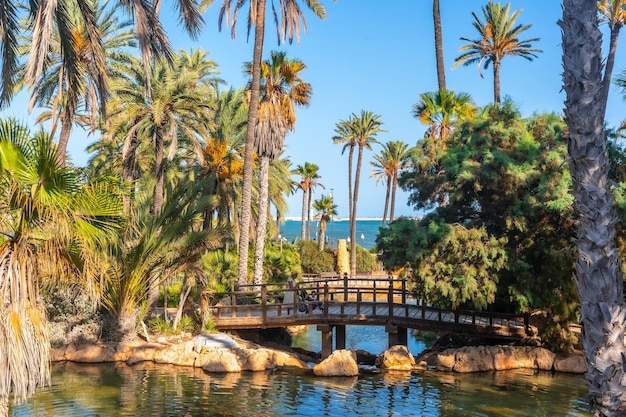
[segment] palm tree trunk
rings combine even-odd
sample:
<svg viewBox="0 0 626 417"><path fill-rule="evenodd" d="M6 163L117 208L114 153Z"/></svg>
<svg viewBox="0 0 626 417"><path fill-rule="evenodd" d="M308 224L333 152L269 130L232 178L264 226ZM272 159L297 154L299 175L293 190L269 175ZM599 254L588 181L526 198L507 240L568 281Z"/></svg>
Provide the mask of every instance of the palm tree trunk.
<svg viewBox="0 0 626 417"><path fill-rule="evenodd" d="M494 86L494 105L498 106L501 102L500 91L500 62L494 60L493 65L493 72L494 78L493 82Z"/></svg>
<svg viewBox="0 0 626 417"><path fill-rule="evenodd" d="M303 187L302 213L301 211L301 240L305 240L306 238L306 218L307 208L306 210L307 204L307 195L308 189Z"/></svg>
<svg viewBox="0 0 626 417"><path fill-rule="evenodd" d="M615 55L618 43L619 33L621 26L616 24L611 29L610 33L610 37L609 52L607 57L603 81L602 90L602 96L601 103L603 104L602 111L602 116L604 120L606 111L606 107L608 99L609 91L611 83L612 73L614 67L615 59Z"/></svg>
<svg viewBox="0 0 626 417"><path fill-rule="evenodd" d="M125 141L122 154L123 176L123 181L128 184L134 184L136 173L136 161L137 139L136 133L133 132L125 138ZM124 194L123 199L124 206L128 214L130 211L131 203L134 198L134 187L132 187L128 195Z"/></svg>
<svg viewBox="0 0 626 417"><path fill-rule="evenodd" d="M8 404L9 400L8 395L3 395L1 396L0 397L0 417L8 417L9 413L9 409Z"/></svg>
<svg viewBox="0 0 626 417"><path fill-rule="evenodd" d="M62 166L66 166L66 161L67 147L72 129L73 125L73 114L65 110L63 117L61 121L62 125L57 146L56 157L57 162Z"/></svg>
<svg viewBox="0 0 626 417"><path fill-rule="evenodd" d="M390 197L391 178L387 176L386 190L386 191L383 216L382 221L382 227L385 227L388 212Z"/></svg>
<svg viewBox="0 0 626 417"><path fill-rule="evenodd" d="M172 326L175 331L177 330L177 327L182 317L183 309L184 311L184 306L193 287L192 285L187 285L187 288L182 291L181 289L181 293L179 303L174 320Z"/></svg>
<svg viewBox="0 0 626 417"><path fill-rule="evenodd" d="M396 200L397 182L398 184L397 175L397 171L393 176L391 188L391 193L390 214L390 223L394 221L395 217L395 204Z"/></svg>
<svg viewBox="0 0 626 417"><path fill-rule="evenodd" d="M161 129L157 129L155 136L155 181L154 196L153 211L155 216L161 212L164 200L164 170L163 155L164 141Z"/></svg>
<svg viewBox="0 0 626 417"><path fill-rule="evenodd" d="M579 219L577 237L578 257L575 276L581 307L581 337L586 363L590 405L599 416L626 415L626 386L624 333L626 329L626 312L623 293L623 277L615 239L615 227L618 220L614 208L608 173L609 169L606 145L603 134L602 93L602 55L601 51L602 35L598 28L597 4L596 0L563 0L563 18L559 23L562 29L563 61L563 77L566 94L565 118L569 129L568 142L569 162L574 188L574 207Z"/></svg>
<svg viewBox="0 0 626 417"><path fill-rule="evenodd" d="M351 257L350 261L351 277L356 277L356 248L357 244L356 239L356 224L357 212L358 194L363 151L363 146L359 144L357 163L354 182L354 193L352 207L352 212L350 218L350 234L351 238L350 251Z"/></svg>
<svg viewBox="0 0 626 417"><path fill-rule="evenodd" d="M248 284L248 266L249 238L251 218L251 203L253 168L254 161L253 157L254 151L254 134L258 116L260 80L260 72L264 38L265 16L266 0L258 0L257 7L257 15L255 25L255 34L253 60L253 67L250 94L250 102L248 111L246 143L245 147L242 192L242 203L240 221L238 276L237 286Z"/></svg>
<svg viewBox="0 0 626 417"><path fill-rule="evenodd" d="M307 213L307 240L311 240L311 210L313 193L312 186L308 191Z"/></svg>
<svg viewBox="0 0 626 417"><path fill-rule="evenodd" d="M259 175L260 179L259 194L258 219L256 232L256 237L254 261L253 283L255 286L255 290L260 290L260 285L262 284L263 276L264 246L267 227L269 186L268 182L270 157L265 156L260 157L260 171Z"/></svg>
<svg viewBox="0 0 626 417"><path fill-rule="evenodd" d="M433 0L433 11L434 31L435 41L436 63L437 70L438 84L439 90L446 90L445 69L444 65L443 48L442 34L441 19L439 0Z"/></svg>
<svg viewBox="0 0 626 417"><path fill-rule="evenodd" d="M320 251L324 251L325 245L325 233L327 228L327 224L325 219L323 215L320 220L320 226L319 245L319 249Z"/></svg>
<svg viewBox="0 0 626 417"><path fill-rule="evenodd" d="M352 217L354 201L353 188L352 170L353 164L353 160L354 146L351 145L350 148L348 160L348 181L349 185L348 190L349 188L349 220L350 228L349 235L352 236Z"/></svg>

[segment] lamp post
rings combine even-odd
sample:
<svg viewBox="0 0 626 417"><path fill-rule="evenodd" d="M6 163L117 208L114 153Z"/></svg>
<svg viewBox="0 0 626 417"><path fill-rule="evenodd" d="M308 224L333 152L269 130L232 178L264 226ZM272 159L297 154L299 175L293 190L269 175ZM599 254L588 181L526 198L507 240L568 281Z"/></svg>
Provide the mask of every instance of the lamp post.
<svg viewBox="0 0 626 417"><path fill-rule="evenodd" d="M347 237L346 242L347 240L348 247L349 247L351 242L351 238L349 237Z"/></svg>
<svg viewBox="0 0 626 417"><path fill-rule="evenodd" d="M282 249L283 245L282 236L280 233L278 236L280 248L280 253L282 256Z"/></svg>
<svg viewBox="0 0 626 417"><path fill-rule="evenodd" d="M361 237L362 243L362 247L364 247L364 239L365 237L363 233L362 233L360 237Z"/></svg>

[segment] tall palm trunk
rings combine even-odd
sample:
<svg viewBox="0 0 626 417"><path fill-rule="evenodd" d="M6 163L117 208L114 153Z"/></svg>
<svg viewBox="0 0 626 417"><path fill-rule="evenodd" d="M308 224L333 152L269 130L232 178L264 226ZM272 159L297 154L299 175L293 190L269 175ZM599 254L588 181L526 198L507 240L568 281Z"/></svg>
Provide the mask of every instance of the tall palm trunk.
<svg viewBox="0 0 626 417"><path fill-rule="evenodd" d="M493 82L494 88L494 105L498 106L501 102L500 89L500 62L495 60L494 59L493 66L493 74L494 78Z"/></svg>
<svg viewBox="0 0 626 417"><path fill-rule="evenodd" d="M307 240L311 240L311 213L312 201L313 195L312 188L309 188L308 192L307 211Z"/></svg>
<svg viewBox="0 0 626 417"><path fill-rule="evenodd" d="M325 247L325 237L327 228L327 224L326 219L322 216L321 216L319 228L320 232L319 237L319 249L320 251L324 251Z"/></svg>
<svg viewBox="0 0 626 417"><path fill-rule="evenodd" d="M254 258L253 283L257 288L262 284L263 276L264 250L264 246L267 229L269 187L268 181L269 173L269 166L270 158L266 156L260 157L260 171L259 175L260 179L259 192L259 198L258 219L256 231L255 253Z"/></svg>
<svg viewBox="0 0 626 417"><path fill-rule="evenodd" d="M581 307L582 341L586 363L590 405L599 416L626 415L626 386L624 333L626 329L626 312L623 293L623 277L615 239L615 227L618 219L613 208L613 201L608 174L609 168L606 145L603 133L602 72L601 33L598 28L597 0L563 0L563 18L559 23L562 29L563 61L563 77L566 94L565 118L569 129L568 146L570 170L574 186L574 207L579 219L577 242L579 256L576 265L575 279L578 289Z"/></svg>
<svg viewBox="0 0 626 417"><path fill-rule="evenodd" d="M61 122L62 125L57 146L56 157L57 162L62 166L66 166L66 159L67 147L73 126L74 113L70 106L66 105Z"/></svg>
<svg viewBox="0 0 626 417"><path fill-rule="evenodd" d="M153 211L155 216L161 212L164 200L164 165L163 160L164 138L161 129L157 129L155 136L155 181L154 196Z"/></svg>
<svg viewBox="0 0 626 417"><path fill-rule="evenodd" d="M387 176L386 190L384 208L383 216L382 221L382 227L385 227L389 206L390 198L391 178Z"/></svg>
<svg viewBox="0 0 626 417"><path fill-rule="evenodd" d="M602 96L601 101L603 105L602 110L602 117L605 118L606 109L611 81L615 60L615 55L618 43L619 33L622 25L616 24L611 28L610 35L609 52L607 57L603 81L602 90Z"/></svg>
<svg viewBox="0 0 626 417"><path fill-rule="evenodd" d="M363 146L359 144L357 163L354 182L354 191L352 207L352 212L350 218L350 235L351 241L350 248L351 260L350 258L351 277L356 277L356 222L357 212L358 194L360 179L360 174L362 162L363 150Z"/></svg>
<svg viewBox="0 0 626 417"><path fill-rule="evenodd" d="M237 282L238 286L247 284L248 280L248 266L249 238L251 218L251 205L253 172L254 136L258 115L260 87L260 74L264 36L266 0L258 0L257 7L257 13L255 25L255 33L252 76L250 92L250 102L248 111L246 145L245 146L242 194L242 204L240 217L239 244L238 278Z"/></svg>
<svg viewBox="0 0 626 417"><path fill-rule="evenodd" d="M128 184L134 184L136 177L136 152L138 144L136 133L133 132L125 138L125 141L122 154L123 176L123 181ZM126 213L130 213L131 207L131 203L134 198L134 185L129 193L123 195L123 203Z"/></svg>
<svg viewBox="0 0 626 417"><path fill-rule="evenodd" d="M443 49L442 32L441 23L440 4L439 0L433 0L433 16L434 28L435 44L436 60L438 83L439 90L446 90L445 69L444 64Z"/></svg>
<svg viewBox="0 0 626 417"><path fill-rule="evenodd" d="M302 208L301 217L301 240L305 240L306 238L306 222L308 194L308 188L304 187L303 190Z"/></svg>
<svg viewBox="0 0 626 417"><path fill-rule="evenodd" d="M349 231L349 235L352 236L352 230L353 226L352 221L352 216L354 203L353 186L353 177L352 173L353 167L353 162L354 146L350 145L348 160L348 176L349 206L349 226L350 230Z"/></svg>
<svg viewBox="0 0 626 417"><path fill-rule="evenodd" d="M390 222L393 222L395 218L395 209L396 195L398 179L397 176L398 176L397 172L395 172L392 179L391 184L391 193L390 214Z"/></svg>

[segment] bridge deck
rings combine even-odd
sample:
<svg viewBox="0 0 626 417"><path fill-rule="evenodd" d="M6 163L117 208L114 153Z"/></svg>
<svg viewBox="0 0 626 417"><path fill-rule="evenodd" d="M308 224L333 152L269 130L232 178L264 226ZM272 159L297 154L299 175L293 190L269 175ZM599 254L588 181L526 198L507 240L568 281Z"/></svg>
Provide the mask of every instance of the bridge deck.
<svg viewBox="0 0 626 417"><path fill-rule="evenodd" d="M247 292L229 293L227 299L231 303L213 306L213 321L216 328L222 330L285 327L299 325L376 325L389 326L490 337L520 339L527 335L528 323L526 316L472 311L448 311L419 304L411 300L404 281L370 280L358 279L359 286L355 285L356 281L344 283L336 281L310 282L302 285L310 291L315 288L322 296L318 302L300 301L289 305L280 303L284 288L272 289L262 285L260 290ZM312 308L319 304L321 308Z"/></svg>

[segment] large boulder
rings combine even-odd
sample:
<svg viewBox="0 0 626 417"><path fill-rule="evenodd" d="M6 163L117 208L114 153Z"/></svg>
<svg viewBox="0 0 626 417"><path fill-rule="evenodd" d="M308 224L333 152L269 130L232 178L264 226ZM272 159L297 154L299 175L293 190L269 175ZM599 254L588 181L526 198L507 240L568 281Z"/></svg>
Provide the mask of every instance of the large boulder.
<svg viewBox="0 0 626 417"><path fill-rule="evenodd" d="M317 376L356 376L359 372L355 353L348 350L336 350L327 358L313 367L313 373Z"/></svg>
<svg viewBox="0 0 626 417"><path fill-rule="evenodd" d="M395 370L408 371L412 370L415 365L415 359L406 346L400 345L395 345L382 352L375 361L375 365L380 368L390 370Z"/></svg>
<svg viewBox="0 0 626 417"><path fill-rule="evenodd" d="M554 363L554 370L558 372L575 373L586 373L586 367L583 355L581 354L574 354L566 357L561 357L555 358Z"/></svg>
<svg viewBox="0 0 626 417"><path fill-rule="evenodd" d="M462 373L527 368L545 370L552 370L555 355L547 349L536 347L496 346L480 346L472 347L468 346L458 349L448 349L437 354L436 366L438 370L447 371L452 371Z"/></svg>
<svg viewBox="0 0 626 417"><path fill-rule="evenodd" d="M204 354L202 369L206 372L211 373L222 373L241 372L242 369L238 361L237 356L233 351L225 349L218 348L216 349L211 349Z"/></svg>

